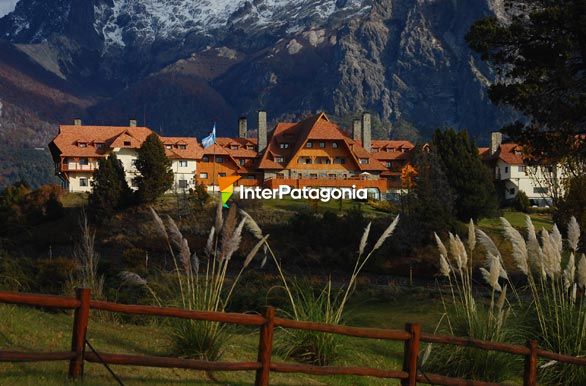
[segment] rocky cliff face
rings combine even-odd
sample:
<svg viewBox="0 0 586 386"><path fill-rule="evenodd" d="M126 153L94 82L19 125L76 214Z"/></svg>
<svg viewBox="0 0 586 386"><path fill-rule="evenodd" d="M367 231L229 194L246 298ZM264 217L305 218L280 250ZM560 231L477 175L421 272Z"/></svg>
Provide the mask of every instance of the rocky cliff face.
<svg viewBox="0 0 586 386"><path fill-rule="evenodd" d="M383 123L387 133L395 122L409 121L425 135L436 127L449 126L468 129L482 139L489 131L499 127L506 115L491 104L484 92L493 75L465 45L464 36L473 20L490 15L505 16L501 0L169 0L165 1L151 0L20 0L14 12L0 19L0 36L12 43L46 70L63 79L94 103L85 109L84 118L105 123L122 123L132 116L168 133L186 133L201 135L215 119L226 129L234 130L236 115L249 114L260 108L268 110L272 119L292 118L318 110L324 110L344 121L357 112L370 109Z"/></svg>

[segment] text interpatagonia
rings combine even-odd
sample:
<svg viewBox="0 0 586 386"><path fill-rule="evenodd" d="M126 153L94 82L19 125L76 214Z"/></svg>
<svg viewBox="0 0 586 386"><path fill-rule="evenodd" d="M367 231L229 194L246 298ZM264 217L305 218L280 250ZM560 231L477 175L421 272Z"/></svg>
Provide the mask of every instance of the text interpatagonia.
<svg viewBox="0 0 586 386"><path fill-rule="evenodd" d="M323 202L327 202L331 200L345 199L352 200L359 199L364 200L368 198L368 191L364 188L356 189L356 185L352 185L352 188L311 188L307 187L299 188L293 188L287 185L282 185L277 189L273 189L257 187L240 187L239 195L240 199L283 199L286 195L295 200L306 199L319 200Z"/></svg>

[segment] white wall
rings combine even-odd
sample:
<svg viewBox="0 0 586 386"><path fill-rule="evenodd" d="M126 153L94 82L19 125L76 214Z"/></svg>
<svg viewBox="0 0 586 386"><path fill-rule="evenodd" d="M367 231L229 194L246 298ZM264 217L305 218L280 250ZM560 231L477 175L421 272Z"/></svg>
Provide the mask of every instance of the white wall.
<svg viewBox="0 0 586 386"><path fill-rule="evenodd" d="M76 193L91 192L92 188L93 175L92 173L78 172L69 172L69 178L68 191ZM82 178L87 178L87 186L81 186L81 182Z"/></svg>
<svg viewBox="0 0 586 386"><path fill-rule="evenodd" d="M133 179L137 176L137 172L134 162L137 158L137 154L136 150L127 148L118 148L113 151L121 162L123 166L125 172L127 184L133 189L137 189L133 184Z"/></svg>
<svg viewBox="0 0 586 386"><path fill-rule="evenodd" d="M195 186L195 178L197 166L195 160L178 160L172 159L172 169L174 173L174 185L172 189L173 192L177 191L181 191L179 184L180 180L187 180L187 186L186 190L193 189ZM187 166L180 166L182 161L187 162Z"/></svg>
<svg viewBox="0 0 586 386"><path fill-rule="evenodd" d="M542 202L551 200L552 194L549 190L548 168L539 166L511 165L499 159L495 169L495 179L505 182L505 199L510 199L515 198L519 191L523 191L527 195L529 199ZM563 178L561 172L557 170L559 180Z"/></svg>

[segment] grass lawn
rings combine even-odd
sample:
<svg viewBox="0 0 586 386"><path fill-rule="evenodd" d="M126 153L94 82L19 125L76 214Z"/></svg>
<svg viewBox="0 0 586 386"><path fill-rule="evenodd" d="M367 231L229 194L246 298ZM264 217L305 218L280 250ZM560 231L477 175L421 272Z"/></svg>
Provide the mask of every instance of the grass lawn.
<svg viewBox="0 0 586 386"><path fill-rule="evenodd" d="M334 213L347 211L354 208L358 208L366 214L377 216L388 216L389 213L372 208L367 202L362 202L350 200L332 200L328 202L324 202L317 200L313 201L303 200L295 200L288 198L282 199L261 200L263 207L268 209L273 208L291 211L309 210L315 212L322 213L328 211L334 212Z"/></svg>
<svg viewBox="0 0 586 386"><path fill-rule="evenodd" d="M550 213L531 213L530 216L537 231L541 230L543 228L551 231L553 224ZM521 212L511 211L505 211L503 215L511 224L513 226L517 228L525 228L525 224L526 214ZM493 218L489 219L484 219L480 221L479 226L490 230L501 231L502 227L499 218Z"/></svg>
<svg viewBox="0 0 586 386"><path fill-rule="evenodd" d="M0 305L0 349L26 351L67 351L70 347L72 315L64 313L49 313L30 308ZM133 353L147 355L173 356L166 326L141 326L94 320L89 323L88 340L98 351L116 353ZM351 307L347 324L359 326L397 328L403 328L406 321L421 322L425 331L432 331L442 312L441 303L424 295L416 295L417 299L396 300L380 303L361 301ZM218 382L212 382L202 371L194 371L123 366L113 366L114 370L127 385L203 385L210 384L233 385L248 385L254 382L254 372L229 373L219 372L213 374ZM402 362L403 343L342 337L342 348L335 365L342 366L365 366L386 369L400 369ZM0 363L0 385L49 385L78 384L67 380L67 362L45 363ZM271 373L271 385L394 385L399 383L395 381L356 377L317 377L305 375ZM256 361L258 332L254 329L235 328L223 359L229 361ZM106 385L115 383L105 368L97 364L86 363L83 385ZM284 332L277 331L276 342ZM275 361L285 361L275 355Z"/></svg>

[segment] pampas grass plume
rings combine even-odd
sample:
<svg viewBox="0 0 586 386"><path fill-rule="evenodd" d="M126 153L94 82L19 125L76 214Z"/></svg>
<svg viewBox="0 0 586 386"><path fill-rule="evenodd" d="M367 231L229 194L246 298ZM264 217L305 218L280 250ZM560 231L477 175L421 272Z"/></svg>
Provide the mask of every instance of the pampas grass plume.
<svg viewBox="0 0 586 386"><path fill-rule="evenodd" d="M376 243L371 253L379 249L387 238L391 236L391 235L394 231L398 223L400 217L401 216L397 215L393 222L387 227Z"/></svg>
<svg viewBox="0 0 586 386"><path fill-rule="evenodd" d="M370 223L366 226L360 241L359 249L358 254L359 252L359 256L363 255L363 254L365 250L369 234L372 222L368 222Z"/></svg>

